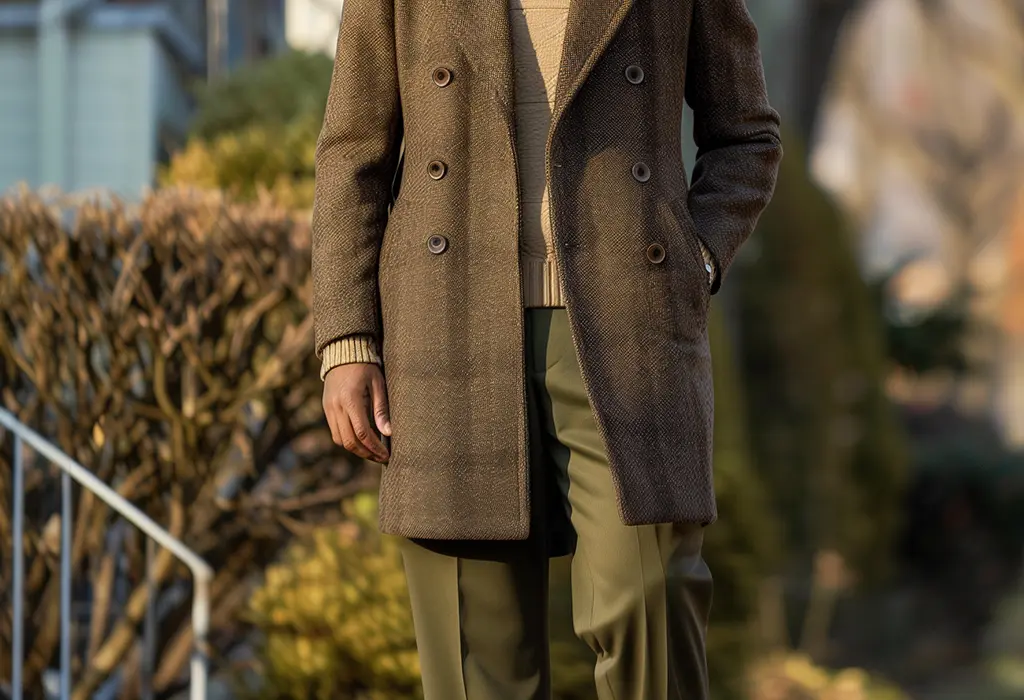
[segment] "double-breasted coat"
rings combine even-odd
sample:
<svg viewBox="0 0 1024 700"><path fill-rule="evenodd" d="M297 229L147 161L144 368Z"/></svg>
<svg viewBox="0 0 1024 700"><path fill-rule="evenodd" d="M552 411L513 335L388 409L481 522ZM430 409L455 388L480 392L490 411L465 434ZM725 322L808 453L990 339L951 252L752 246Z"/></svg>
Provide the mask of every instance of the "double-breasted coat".
<svg viewBox="0 0 1024 700"><path fill-rule="evenodd" d="M518 248L520 205L515 141L514 78L507 0L345 0L327 109L317 149L313 233L313 307L317 351L349 334L375 334L380 344L392 426L389 463L382 470L380 517L382 531L409 537L452 539L523 539L530 532L524 328ZM578 361L608 458L623 523L710 522L717 518L712 475L713 388L707 326L709 303L772 193L781 154L777 115L767 100L757 34L742 0L571 0L545 158L553 239ZM697 157L690 183L681 156L681 121L684 101L693 108ZM718 282L710 290L697 238L707 246L719 266Z"/></svg>

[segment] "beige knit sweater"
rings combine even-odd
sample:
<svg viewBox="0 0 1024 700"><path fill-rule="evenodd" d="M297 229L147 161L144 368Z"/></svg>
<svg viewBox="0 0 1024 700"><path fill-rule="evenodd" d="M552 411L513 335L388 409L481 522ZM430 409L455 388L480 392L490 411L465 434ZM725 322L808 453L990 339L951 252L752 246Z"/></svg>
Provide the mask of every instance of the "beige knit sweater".
<svg viewBox="0 0 1024 700"><path fill-rule="evenodd" d="M555 262L550 225L547 184L545 173L545 147L549 130L563 40L568 12L569 0L508 0L515 65L516 147L520 179L522 224L520 235L520 256L523 279L523 308L564 306L563 293ZM356 362L382 363L378 347L373 336L356 335L343 338L327 346L322 355L321 379L335 366ZM701 245L712 281L715 273L710 253Z"/></svg>
<svg viewBox="0 0 1024 700"><path fill-rule="evenodd" d="M515 70L516 145L521 195L520 259L523 278L523 302L525 307L563 307L563 295L555 261L550 224L547 183L545 173L545 148L550 126L557 78L569 4L569 0L508 0Z"/></svg>

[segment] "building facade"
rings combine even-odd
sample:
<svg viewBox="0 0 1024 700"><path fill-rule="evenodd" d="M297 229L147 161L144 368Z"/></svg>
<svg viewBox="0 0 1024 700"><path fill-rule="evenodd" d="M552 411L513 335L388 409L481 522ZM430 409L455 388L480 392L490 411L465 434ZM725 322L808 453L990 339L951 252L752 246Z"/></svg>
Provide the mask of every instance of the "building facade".
<svg viewBox="0 0 1024 700"><path fill-rule="evenodd" d="M193 83L206 77L210 53L215 50L226 71L284 48L284 0L222 0L221 22L211 21L217 0L39 0L32 2L0 0L0 154L0 190L6 191L21 184L34 188L53 186L68 191L103 189L127 198L137 198L155 179L158 164L165 154L183 141L194 105L190 90Z"/></svg>
<svg viewBox="0 0 1024 700"><path fill-rule="evenodd" d="M335 54L343 0L287 0L286 9L286 28L288 45L306 51L324 53L331 55Z"/></svg>

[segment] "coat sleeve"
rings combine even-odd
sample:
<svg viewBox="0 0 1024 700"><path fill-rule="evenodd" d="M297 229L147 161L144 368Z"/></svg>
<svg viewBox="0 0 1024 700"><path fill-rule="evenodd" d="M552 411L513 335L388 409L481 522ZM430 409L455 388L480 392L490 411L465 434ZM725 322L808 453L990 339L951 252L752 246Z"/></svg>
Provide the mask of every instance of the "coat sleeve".
<svg viewBox="0 0 1024 700"><path fill-rule="evenodd" d="M737 251L753 230L760 215L772 196L782 154L778 113L769 105L756 29L743 0L693 0L694 10L687 60L686 99L694 113L693 135L697 152L688 199L688 206L698 233L712 254L717 268L712 293L717 292Z"/></svg>
<svg viewBox="0 0 1024 700"><path fill-rule="evenodd" d="M381 333L377 281L378 257L390 200L391 184L397 165L402 128L396 59L393 0L344 0L337 48L324 119L316 146L314 198L312 216L312 310L314 319L316 356L321 357L326 346L343 337L357 334L379 337Z"/></svg>

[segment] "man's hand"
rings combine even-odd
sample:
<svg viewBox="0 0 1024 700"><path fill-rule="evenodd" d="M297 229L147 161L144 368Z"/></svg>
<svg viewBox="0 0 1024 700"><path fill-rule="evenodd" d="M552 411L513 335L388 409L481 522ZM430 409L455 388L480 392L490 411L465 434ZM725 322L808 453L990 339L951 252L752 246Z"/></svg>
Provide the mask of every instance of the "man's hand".
<svg viewBox="0 0 1024 700"><path fill-rule="evenodd" d="M328 372L324 381L323 406L331 430L333 441L358 456L382 463L388 460L390 454L376 433L391 436L385 381L379 366L372 363L349 363L335 367Z"/></svg>

